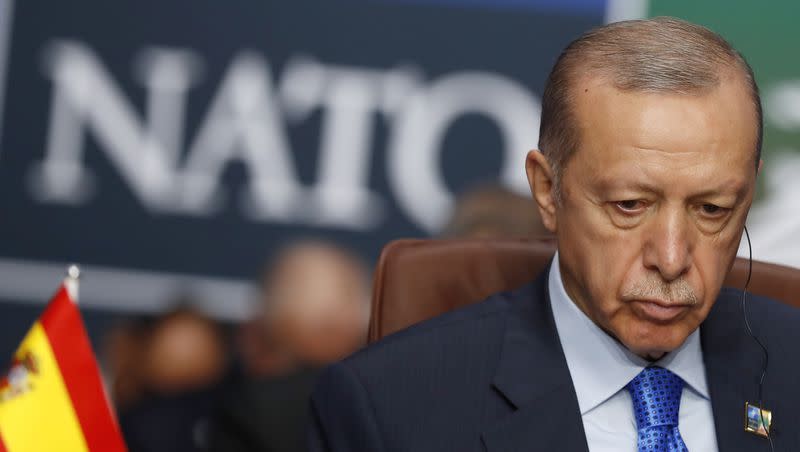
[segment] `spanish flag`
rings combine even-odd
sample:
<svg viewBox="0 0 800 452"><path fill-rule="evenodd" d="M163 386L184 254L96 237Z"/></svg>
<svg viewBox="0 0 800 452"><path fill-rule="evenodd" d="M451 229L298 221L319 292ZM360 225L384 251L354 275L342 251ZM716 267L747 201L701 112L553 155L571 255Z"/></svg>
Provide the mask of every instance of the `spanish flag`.
<svg viewBox="0 0 800 452"><path fill-rule="evenodd" d="M7 375L0 380L0 452L117 452L126 450L119 428L104 392L98 367L79 312L75 302L77 294L77 267L71 267L69 276L57 292L40 318L32 327L14 355Z"/></svg>

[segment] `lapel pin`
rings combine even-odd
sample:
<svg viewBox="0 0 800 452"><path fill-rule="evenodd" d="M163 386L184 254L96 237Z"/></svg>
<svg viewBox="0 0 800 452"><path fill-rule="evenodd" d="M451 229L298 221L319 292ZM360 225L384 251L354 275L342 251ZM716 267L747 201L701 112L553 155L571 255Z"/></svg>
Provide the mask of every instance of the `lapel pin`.
<svg viewBox="0 0 800 452"><path fill-rule="evenodd" d="M754 405L746 402L745 407L745 431L764 437L768 437L769 436L772 419L772 412L757 405Z"/></svg>

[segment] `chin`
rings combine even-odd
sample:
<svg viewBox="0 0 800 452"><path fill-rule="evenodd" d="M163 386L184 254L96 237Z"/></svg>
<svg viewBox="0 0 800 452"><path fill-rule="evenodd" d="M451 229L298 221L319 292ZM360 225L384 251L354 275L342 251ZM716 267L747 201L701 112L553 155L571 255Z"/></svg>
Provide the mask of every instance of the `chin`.
<svg viewBox="0 0 800 452"><path fill-rule="evenodd" d="M665 354L673 351L679 348L687 339L691 331L686 332L684 327L672 326L651 326L649 325L642 328L637 328L635 332L627 340L622 340L623 344L636 355L652 360L661 358Z"/></svg>

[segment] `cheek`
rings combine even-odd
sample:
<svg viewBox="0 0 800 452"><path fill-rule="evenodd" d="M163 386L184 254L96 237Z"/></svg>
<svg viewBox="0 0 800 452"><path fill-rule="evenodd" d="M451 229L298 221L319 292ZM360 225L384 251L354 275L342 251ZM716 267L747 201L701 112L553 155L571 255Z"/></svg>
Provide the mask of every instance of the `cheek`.
<svg viewBox="0 0 800 452"><path fill-rule="evenodd" d="M573 272L580 294L574 294L585 300L587 309L594 311L594 317L603 324L607 324L608 320L603 318L612 316L621 306L619 299L620 288L639 264L640 238L635 232L618 229L596 217L589 215L578 217L569 217L559 218L559 252L562 265L566 265Z"/></svg>
<svg viewBox="0 0 800 452"><path fill-rule="evenodd" d="M691 281L690 281L695 288L703 291L703 301L709 304L714 302L727 275L730 265L735 257L738 246L738 242L731 243L707 242L698 246L694 254L694 267L696 271Z"/></svg>

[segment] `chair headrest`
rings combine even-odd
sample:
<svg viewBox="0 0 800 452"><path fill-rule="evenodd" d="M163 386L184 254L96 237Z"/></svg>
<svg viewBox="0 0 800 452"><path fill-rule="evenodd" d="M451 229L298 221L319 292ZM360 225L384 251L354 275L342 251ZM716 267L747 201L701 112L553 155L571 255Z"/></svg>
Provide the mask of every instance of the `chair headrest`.
<svg viewBox="0 0 800 452"><path fill-rule="evenodd" d="M384 247L375 272L369 338L370 343L416 323L468 304L478 302L495 293L517 288L534 279L549 263L556 249L555 239L550 237L534 239L458 239L438 240L405 239L391 242ZM754 261L749 291L800 307L800 269ZM737 258L725 282L726 286L743 288L747 275L747 259Z"/></svg>

